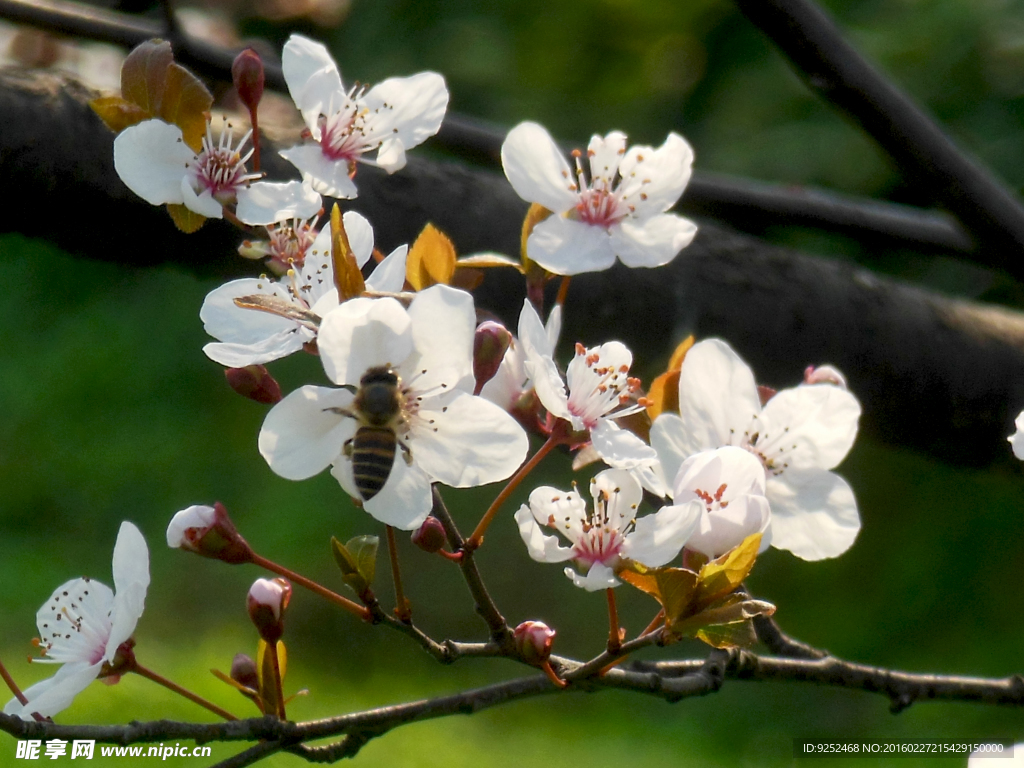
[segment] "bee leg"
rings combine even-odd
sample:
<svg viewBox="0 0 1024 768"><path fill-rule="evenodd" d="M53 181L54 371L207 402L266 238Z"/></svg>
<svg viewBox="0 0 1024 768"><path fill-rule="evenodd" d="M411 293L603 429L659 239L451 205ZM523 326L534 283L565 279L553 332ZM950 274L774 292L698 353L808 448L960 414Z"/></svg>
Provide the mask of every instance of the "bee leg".
<svg viewBox="0 0 1024 768"><path fill-rule="evenodd" d="M350 438L344 442L343 447L343 455L348 458L351 458L353 454L353 442L354 438Z"/></svg>
<svg viewBox="0 0 1024 768"><path fill-rule="evenodd" d="M403 457L408 465L411 466L413 462L412 456L410 451L408 447L402 442L398 441L398 445L402 452Z"/></svg>

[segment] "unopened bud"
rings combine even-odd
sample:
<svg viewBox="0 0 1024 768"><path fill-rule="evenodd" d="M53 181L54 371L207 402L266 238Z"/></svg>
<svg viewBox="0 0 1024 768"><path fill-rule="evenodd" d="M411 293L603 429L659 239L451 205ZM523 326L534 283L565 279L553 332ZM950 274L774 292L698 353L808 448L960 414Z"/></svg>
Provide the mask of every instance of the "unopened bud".
<svg viewBox="0 0 1024 768"><path fill-rule="evenodd" d="M283 637L284 627L283 616L289 602L292 590L290 583L284 578L266 579L261 578L254 582L247 596L247 610L262 639L270 644L275 644Z"/></svg>
<svg viewBox="0 0 1024 768"><path fill-rule="evenodd" d="M258 53L253 48L247 48L238 54L233 63L231 69L234 86L241 101L250 112L254 113L263 95L265 78L262 61Z"/></svg>
<svg viewBox="0 0 1024 768"><path fill-rule="evenodd" d="M433 554L441 550L447 541L447 537L443 526L440 520L433 516L428 516L421 526L411 536L412 543L426 552Z"/></svg>
<svg viewBox="0 0 1024 768"><path fill-rule="evenodd" d="M282 400L282 394L280 386L263 365L251 365L241 368L229 368L225 370L225 377L230 387L239 394L262 404L272 405Z"/></svg>
<svg viewBox="0 0 1024 768"><path fill-rule="evenodd" d="M474 394L479 394L483 387L497 372L512 339L511 333L501 324L493 321L485 321L477 327L474 338L473 365L474 376L476 382Z"/></svg>
<svg viewBox="0 0 1024 768"><path fill-rule="evenodd" d="M172 519L167 530L167 542L169 547L185 549L203 556L234 564L251 562L254 554L251 548L234 526L224 506L218 501L214 506L194 505L178 512Z"/></svg>
<svg viewBox="0 0 1024 768"><path fill-rule="evenodd" d="M834 367L829 365L816 366L809 366L805 369L804 376L804 384L832 384L838 386L843 389L847 389L847 383L844 376Z"/></svg>
<svg viewBox="0 0 1024 768"><path fill-rule="evenodd" d="M524 661L531 664L540 665L549 659L556 631L539 621L525 621L516 627L513 633L517 649Z"/></svg>
<svg viewBox="0 0 1024 768"><path fill-rule="evenodd" d="M259 689L259 680L255 661L249 656L243 653L237 653L233 659L230 672L231 679L243 686L255 691Z"/></svg>

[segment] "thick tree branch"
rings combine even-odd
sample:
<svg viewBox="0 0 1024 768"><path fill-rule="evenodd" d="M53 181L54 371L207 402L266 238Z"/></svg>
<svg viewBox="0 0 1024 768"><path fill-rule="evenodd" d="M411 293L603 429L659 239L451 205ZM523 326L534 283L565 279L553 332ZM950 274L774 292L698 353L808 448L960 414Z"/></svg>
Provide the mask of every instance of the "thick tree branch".
<svg viewBox="0 0 1024 768"><path fill-rule="evenodd" d="M816 228L850 235L873 245L888 244L928 251L972 253L976 247L959 225L948 216L896 204L865 200L814 189L750 181L697 171L679 207L680 211L716 218L742 230L757 233L769 226L784 224ZM207 78L230 82L230 66L237 51L225 49L185 35L177 25L111 12L78 3L49 0L0 0L0 17L67 34L113 43L129 48L155 36L171 40L179 61ZM449 112L434 143L464 157L499 168L500 147L507 129L464 115ZM287 91L280 65L266 61L266 85L283 92Z"/></svg>
<svg viewBox="0 0 1024 768"><path fill-rule="evenodd" d="M880 74L845 40L833 22L810 0L735 0L739 9L781 49L812 90L854 120L890 155L896 164L957 216L977 240L985 246L982 262L994 267L1018 269L1024 242L1024 208L1010 191L976 161L964 154L934 121L907 96Z"/></svg>
<svg viewBox="0 0 1024 768"><path fill-rule="evenodd" d="M921 448L945 459L978 465L1009 455L1004 440L1024 402L1024 317L1016 313L937 296L841 263L810 257L702 222L696 241L668 266L657 270L615 270L575 277L563 339L595 344L616 337L655 360L687 333L725 337L746 358L766 385L787 386L796 383L804 366L828 361L845 371L865 410L864 426L887 441ZM126 189L112 168L112 134L86 106L90 91L51 74L22 70L0 71L0 177L13 191L2 228L49 240L73 253L135 267L169 263L204 275L253 273L258 267L233 255L240 236L230 224L212 220L191 237L176 231L164 209L149 205ZM351 204L373 222L379 246L386 250L414 239L428 220L451 235L461 254L488 249L518 254L521 221L527 207L501 176L412 156L407 168L391 177L369 166L358 170L359 198ZM510 270L491 270L478 292L479 302L512 322L519 314L523 293L521 278ZM292 177L289 167L268 150L265 162L273 178ZM39 215L42 200L50 201L51 215Z"/></svg>

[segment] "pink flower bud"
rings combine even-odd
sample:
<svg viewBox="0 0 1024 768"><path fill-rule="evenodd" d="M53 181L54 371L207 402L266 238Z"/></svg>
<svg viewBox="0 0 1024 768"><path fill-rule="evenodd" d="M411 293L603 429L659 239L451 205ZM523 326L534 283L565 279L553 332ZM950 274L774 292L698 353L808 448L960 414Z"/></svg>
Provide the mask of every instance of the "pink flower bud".
<svg viewBox="0 0 1024 768"><path fill-rule="evenodd" d="M545 623L538 621L525 621L516 627L513 633L517 649L523 659L530 664L540 665L547 661L551 654L551 650L556 631L548 627Z"/></svg>
<svg viewBox="0 0 1024 768"><path fill-rule="evenodd" d="M230 672L231 679L244 686L255 691L259 689L259 680L256 665L253 659L244 653L237 653L233 659Z"/></svg>
<svg viewBox="0 0 1024 768"><path fill-rule="evenodd" d="M838 386L843 389L847 389L847 383L844 376L834 367L830 365L824 365L817 367L813 366L809 366L805 369L804 376L804 384L830 384Z"/></svg>
<svg viewBox="0 0 1024 768"><path fill-rule="evenodd" d="M241 101L251 113L255 111L263 95L265 78L263 64L258 53L253 48L246 48L235 58L231 69L234 86Z"/></svg>
<svg viewBox="0 0 1024 768"><path fill-rule="evenodd" d="M252 562L253 551L234 526L224 506L218 501L214 506L194 505L178 512L172 519L167 530L167 542L169 547L184 549L209 558L218 559L231 564Z"/></svg>
<svg viewBox="0 0 1024 768"><path fill-rule="evenodd" d="M283 615L290 599L292 588L289 582L283 578L267 579L260 578L251 586L247 599L247 610L262 639L271 644L276 644L283 635L284 630Z"/></svg>
<svg viewBox="0 0 1024 768"><path fill-rule="evenodd" d="M474 338L474 346L473 369L476 382L474 394L479 394L485 384L497 373L506 352L511 342L512 335L502 324L492 321L485 321L477 327Z"/></svg>
<svg viewBox="0 0 1024 768"><path fill-rule="evenodd" d="M272 405L282 400L282 393L279 385L263 365L252 365L241 368L229 368L225 370L225 377L230 387L239 394L262 404Z"/></svg>
<svg viewBox="0 0 1024 768"><path fill-rule="evenodd" d="M447 537L443 526L440 520L433 516L428 516L421 526L411 536L412 543L423 550L432 554L436 553L443 548L447 541Z"/></svg>

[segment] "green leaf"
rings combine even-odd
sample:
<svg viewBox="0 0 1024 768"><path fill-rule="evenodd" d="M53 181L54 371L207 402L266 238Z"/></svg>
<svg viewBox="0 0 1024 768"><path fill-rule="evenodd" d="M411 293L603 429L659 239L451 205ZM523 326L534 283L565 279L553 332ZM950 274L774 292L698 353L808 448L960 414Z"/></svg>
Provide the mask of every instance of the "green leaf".
<svg viewBox="0 0 1024 768"><path fill-rule="evenodd" d="M713 647L721 649L736 648L736 647L749 648L756 644L757 638L752 621L748 620L729 624L709 626L697 631L695 637Z"/></svg>
<svg viewBox="0 0 1024 768"><path fill-rule="evenodd" d="M694 596L697 585L697 574L685 569L677 568L667 568L657 570L656 576L662 603L666 613L666 620L669 625L687 614Z"/></svg>
<svg viewBox="0 0 1024 768"><path fill-rule="evenodd" d="M187 234L190 234L198 230L206 221L206 217L192 211L182 204L167 204L167 209L174 223L179 230Z"/></svg>
<svg viewBox="0 0 1024 768"><path fill-rule="evenodd" d="M105 124L116 133L120 133L124 129L150 118L150 114L134 103L115 96L107 96L90 100L89 105Z"/></svg>
<svg viewBox="0 0 1024 768"><path fill-rule="evenodd" d="M736 625L747 623L757 615L772 615L775 611L775 606L768 602L754 599L742 594L728 594L698 613L671 624L672 632L685 636L699 637L715 647L734 647L739 644L738 640L747 636L745 629ZM719 642L728 644L718 646Z"/></svg>
<svg viewBox="0 0 1024 768"><path fill-rule="evenodd" d="M362 594L371 586L375 573L376 554L379 544L379 538L375 536L360 536L352 539L344 545L333 536L331 540L334 557L342 573L344 581L358 594Z"/></svg>
<svg viewBox="0 0 1024 768"><path fill-rule="evenodd" d="M713 603L721 597L734 591L748 575L756 560L762 535L758 533L747 537L744 541L731 551L705 565L700 571L697 591L694 602L694 610L699 611Z"/></svg>
<svg viewBox="0 0 1024 768"><path fill-rule="evenodd" d="M158 116L165 87L168 69L173 62L173 54L169 42L155 39L141 43L129 53L122 66L121 75L122 98L137 105L151 116Z"/></svg>

